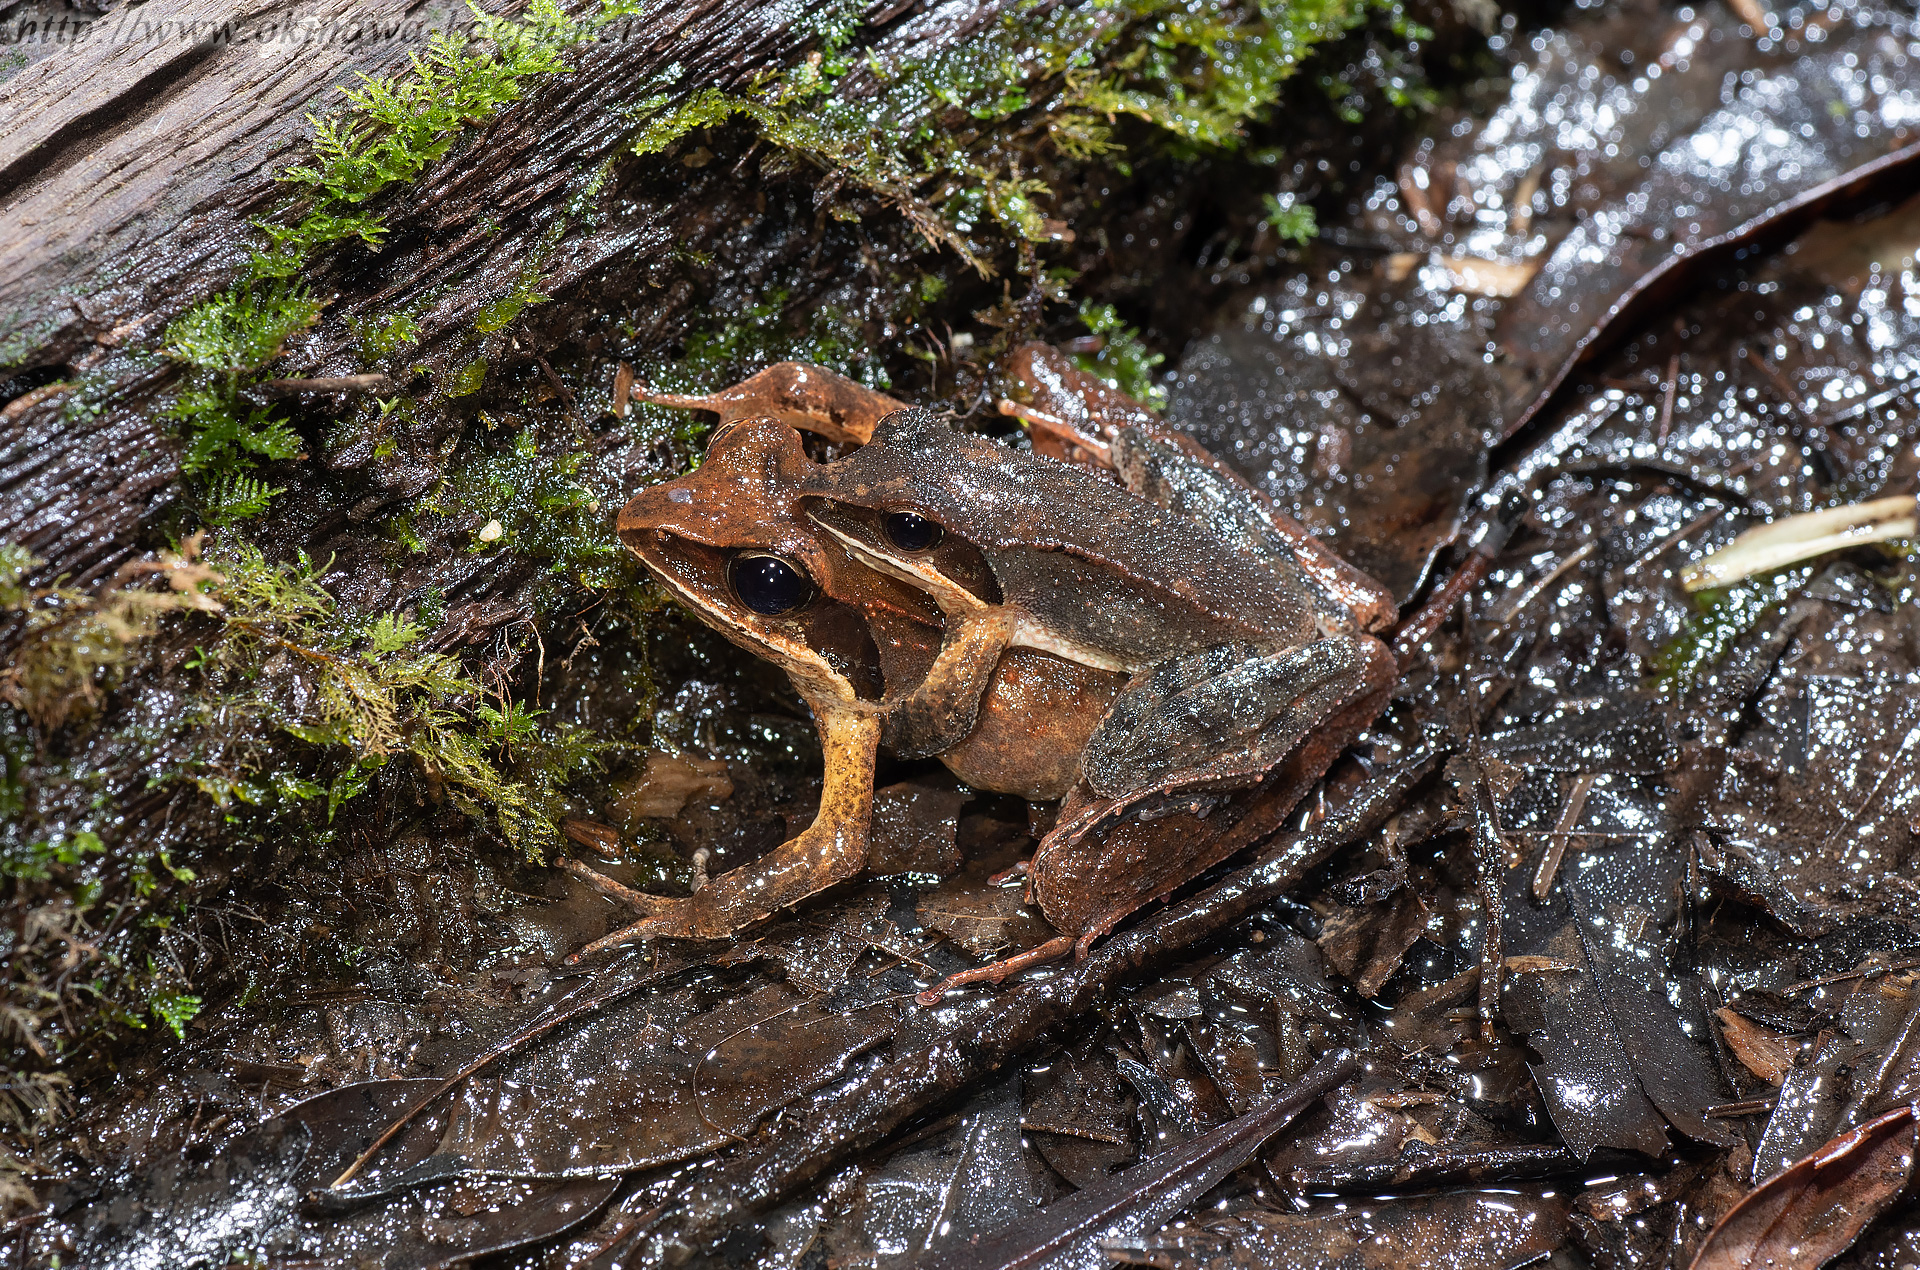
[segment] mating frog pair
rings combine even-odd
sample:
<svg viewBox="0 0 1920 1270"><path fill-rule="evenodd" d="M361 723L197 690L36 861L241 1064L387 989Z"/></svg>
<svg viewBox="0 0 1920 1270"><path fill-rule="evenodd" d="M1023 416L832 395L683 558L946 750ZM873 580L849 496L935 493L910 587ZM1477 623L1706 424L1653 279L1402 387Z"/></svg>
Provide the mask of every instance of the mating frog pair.
<svg viewBox="0 0 1920 1270"><path fill-rule="evenodd" d="M952 977L925 996L1086 947L1126 915L1273 829L1384 704L1396 675L1393 657L1375 636L1395 615L1385 589L1343 562L1199 447L1044 344L1015 353L1024 402L1001 405L1030 426L1031 453L973 434L818 368L785 363L711 397L648 396L649 401L716 411L721 418L700 468L636 496L619 515L619 536L698 618L785 669L814 714L827 765L819 813L811 827L758 861L725 873L688 898L647 898L648 916L584 950L649 936L720 938L865 869L877 747L908 757L937 756L970 786L1063 805L1028 866L1029 891L1060 936L1021 956ZM808 458L800 430L858 448L830 463Z"/></svg>

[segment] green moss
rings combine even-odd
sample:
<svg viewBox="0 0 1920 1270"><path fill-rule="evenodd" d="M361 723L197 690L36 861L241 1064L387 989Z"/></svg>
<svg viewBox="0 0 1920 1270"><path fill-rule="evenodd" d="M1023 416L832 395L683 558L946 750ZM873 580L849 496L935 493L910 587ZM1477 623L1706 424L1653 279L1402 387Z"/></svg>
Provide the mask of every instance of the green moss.
<svg viewBox="0 0 1920 1270"><path fill-rule="evenodd" d="M321 307L300 286L277 282L264 287L241 286L202 301L169 324L162 353L189 370L187 384L163 414L177 423L185 445L180 467L185 476L204 478L193 483L204 519L213 525L229 524L265 513L272 497L281 491L248 474L254 462L291 459L303 449L303 441L284 419L240 397L251 376L281 355L287 340L316 321Z"/></svg>
<svg viewBox="0 0 1920 1270"><path fill-rule="evenodd" d="M474 327L485 334L501 330L529 306L548 302L550 297L539 289L538 268L531 268L523 272L507 295L481 307L474 319Z"/></svg>
<svg viewBox="0 0 1920 1270"><path fill-rule="evenodd" d="M255 371L278 356L291 335L312 325L322 308L302 287L278 282L265 288L240 287L208 298L169 324L162 352L171 360L221 376L231 382L245 372Z"/></svg>
<svg viewBox="0 0 1920 1270"><path fill-rule="evenodd" d="M1081 369L1100 378L1109 385L1157 409L1163 409L1167 399L1167 390L1154 382L1153 371L1166 360L1163 354L1150 351L1141 340L1138 330L1124 323L1111 305L1082 302L1079 311L1081 320L1093 334L1102 337L1101 347L1095 353L1075 357Z"/></svg>
<svg viewBox="0 0 1920 1270"><path fill-rule="evenodd" d="M1303 246L1318 234L1317 219L1312 205L1298 202L1292 194L1277 195L1269 193L1263 199L1265 214L1262 221L1282 240Z"/></svg>
<svg viewBox="0 0 1920 1270"><path fill-rule="evenodd" d="M277 461L295 457L302 449L303 441L284 419L273 416L269 410L237 401L236 395L216 388L193 388L183 391L162 414L180 423L186 444L181 460L181 470L188 475L222 475L242 471L253 458Z"/></svg>
<svg viewBox="0 0 1920 1270"><path fill-rule="evenodd" d="M640 103L634 153L660 153L694 130L743 118L766 140L877 196L909 221L931 245L949 247L981 273L1000 242L1043 244L1058 238L1058 192L1033 167L1032 147L1007 144L1024 131L1042 130L1058 161L1071 164L1122 151L1115 123L1127 116L1147 126L1160 147L1178 156L1239 149L1251 124L1264 120L1311 50L1383 11L1415 39L1397 5L1376 0L1296 0L1198 6L1180 0L1083 0L1065 5L1025 5L957 48L923 62L895 65L868 62L880 92L842 101L831 89L851 63L845 52L852 25L831 21L820 31L820 49L802 67L762 78L744 93L706 88L676 102L661 94Z"/></svg>
<svg viewBox="0 0 1920 1270"><path fill-rule="evenodd" d="M154 1017L169 1028L177 1040L184 1040L185 1027L198 1015L203 1005L201 997L170 989L156 986L147 993L147 1005Z"/></svg>
<svg viewBox="0 0 1920 1270"><path fill-rule="evenodd" d="M611 517L601 513L600 497L579 480L587 455L577 450L554 455L543 454L534 433L523 430L506 449L478 454L451 470L438 488L419 504L408 531L416 535L433 527L435 520L475 521L500 527L497 535L473 538L468 549L477 552L513 552L543 562L553 572L588 590L628 590L638 583L630 556L612 532Z"/></svg>
<svg viewBox="0 0 1920 1270"><path fill-rule="evenodd" d="M316 250L337 242L357 238L376 251L383 245L386 227L379 218L367 213L337 214L329 210L315 209L291 226L264 219L255 219L252 224L268 241L268 248L251 253L250 272L253 279L287 279L300 272Z"/></svg>
<svg viewBox="0 0 1920 1270"><path fill-rule="evenodd" d="M360 320L353 323L352 329L367 356L374 359L381 359L418 342L421 336L421 327L416 317L405 313L395 313L378 320Z"/></svg>
<svg viewBox="0 0 1920 1270"><path fill-rule="evenodd" d="M496 18L471 5L479 40L445 32L434 37L425 55L412 55L408 74L362 78L359 88L343 90L349 107L336 115L315 119L314 162L285 170L280 178L305 190L304 206L253 222L267 244L253 253L249 275L231 289L201 301L168 326L163 353L193 373L168 411L187 444L182 471L203 478L194 485L201 516L208 524L227 525L261 515L279 491L250 472L255 462L291 459L303 446L286 422L241 397L253 374L279 356L288 338L316 321L323 306L290 279L305 269L316 250L353 238L377 250L384 239L384 224L361 206L395 184L412 180L450 149L462 132L520 96L528 78L567 71L559 55L595 29L568 18L552 0L535 0L520 21ZM419 339L420 325L408 315L396 315L356 333L371 357L383 357ZM528 306L546 300L530 272L504 297L483 309L475 324L483 331L498 330ZM459 397L479 390L486 364L477 360L456 373L446 395Z"/></svg>
<svg viewBox="0 0 1920 1270"><path fill-rule="evenodd" d="M113 585L96 595L57 582L47 587L28 586L26 579L41 562L16 544L0 544L0 612L21 615L18 639L8 664L0 670L0 700L21 710L42 730L51 730L90 711L127 662L130 648L148 637L163 614L211 607L214 603L204 592L213 575L193 558L197 544L189 544L180 552L168 552L135 571L165 575L172 589L164 594Z"/></svg>
<svg viewBox="0 0 1920 1270"><path fill-rule="evenodd" d="M485 380L489 364L482 358L476 358L447 376L442 385L443 396L450 399L471 395L479 391Z"/></svg>
<svg viewBox="0 0 1920 1270"><path fill-rule="evenodd" d="M1661 651L1655 661L1656 683L1662 691L1671 695L1691 688L1770 612L1783 606L1811 578L1813 565L1790 568L1767 576L1747 579L1728 587L1705 590L1692 597L1696 612L1689 617L1681 634Z"/></svg>
<svg viewBox="0 0 1920 1270"><path fill-rule="evenodd" d="M533 0L521 22L497 18L469 3L479 33L492 47L475 50L463 34L437 34L424 55L410 55L410 74L390 77L362 76L359 89L341 89L351 108L335 118L310 117L315 127L314 164L288 169L283 178L311 189L326 200L353 205L364 203L394 183L412 181L431 163L445 155L463 129L488 119L497 108L520 97L526 78L569 71L558 55L584 34L552 0Z"/></svg>
<svg viewBox="0 0 1920 1270"><path fill-rule="evenodd" d="M307 559L274 566L249 544L236 543L213 558L223 578L212 594L223 603L222 635L195 664L205 680L200 705L209 727L215 718L258 735L277 730L330 754L311 776L274 768L264 747L256 756L223 754L220 762L188 775L217 804L269 805L277 799L325 799L328 819L347 801L370 787L374 775L397 757L410 760L433 795L498 826L503 836L536 859L559 839L554 823L561 785L591 762L604 745L577 727L541 724L535 714L512 702L489 703L453 658L416 647L426 628L415 616L389 612L360 623L339 612ZM255 690L270 659L288 659L296 666L307 691L296 698Z"/></svg>
<svg viewBox="0 0 1920 1270"><path fill-rule="evenodd" d="M62 832L47 840L29 842L16 847L11 844L0 844L0 875L14 880L41 881L50 879L58 868L80 864L88 854L101 854L105 849L102 839L91 830L81 829L70 833Z"/></svg>

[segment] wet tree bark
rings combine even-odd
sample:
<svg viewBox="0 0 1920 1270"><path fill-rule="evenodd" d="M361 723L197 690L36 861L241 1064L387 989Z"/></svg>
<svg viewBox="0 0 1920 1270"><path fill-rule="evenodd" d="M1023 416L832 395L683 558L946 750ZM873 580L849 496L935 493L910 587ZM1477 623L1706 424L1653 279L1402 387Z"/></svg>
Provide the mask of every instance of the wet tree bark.
<svg viewBox="0 0 1920 1270"><path fill-rule="evenodd" d="M0 540L21 543L46 561L45 574L97 579L129 556L176 496L179 448L155 417L176 375L155 353L171 318L239 277L259 239L249 222L286 204L291 191L275 174L307 157L314 113L338 106L337 88L401 69L425 43L378 36L397 23L417 36L468 20L464 9L382 0L153 0L95 16L68 10L67 40L0 83L0 404ZM368 205L390 228L378 255L356 243L320 260L304 280L328 304L320 324L294 342L274 372L284 377L346 377L366 370L352 343L357 319L405 311L421 334L408 364L430 374L483 357L491 387L529 370L550 335L589 327L604 296L649 291L646 321L671 332L700 295L673 262L738 246L755 198L753 172L627 155L636 100L683 86L733 86L805 56L808 35L791 25L800 9L768 0L665 0L564 54L572 73L535 77L524 96L466 135L415 184L390 190ZM963 40L998 13L997 4L875 0L864 16L881 40L930 51ZM531 270L553 302L476 343L475 311ZM351 508L355 524L425 487L437 473L425 460L414 474ZM442 410L408 440L422 456L435 453L458 422ZM337 515L312 514L294 547L320 545L346 525ZM806 233L773 252L805 259Z"/></svg>

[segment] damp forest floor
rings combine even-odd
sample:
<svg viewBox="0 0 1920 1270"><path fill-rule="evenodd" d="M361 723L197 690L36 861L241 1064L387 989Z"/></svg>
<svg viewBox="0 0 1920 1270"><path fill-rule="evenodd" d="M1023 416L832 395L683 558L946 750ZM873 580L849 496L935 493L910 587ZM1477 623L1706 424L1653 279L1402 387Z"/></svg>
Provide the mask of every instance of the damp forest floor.
<svg viewBox="0 0 1920 1270"><path fill-rule="evenodd" d="M62 305L20 299L0 334L6 432L0 434L0 942L0 1263L9 1266L1141 1266L1747 1267L1789 1254L1866 1270L1920 1264L1920 843L1920 577L1905 541L1856 546L1690 595L1682 571L1758 523L1920 489L1920 38L1910 10L1866 4L1124 4L826 7L705 32L759 59L722 75L606 36L658 9L530 7L319 101L215 261L176 245ZM578 873L670 895L754 860L811 821L821 789L813 725L784 678L679 612L612 536L623 501L699 461L706 421L633 402L628 389L713 390L782 358L809 359L1023 445L995 405L1013 346L1045 338L1193 435L1414 610L1467 569L1458 604L1411 649L1391 704L1273 838L1129 919L1086 958L915 1004L937 978L1050 939L1045 919L992 877L1028 855L1049 809L967 789L936 763L881 759L873 826L893 866L716 944L661 941L568 966L568 955L631 918ZM1247 1138L1257 1112L1307 1082L1297 1117ZM0 81L58 72L38 53Z"/></svg>

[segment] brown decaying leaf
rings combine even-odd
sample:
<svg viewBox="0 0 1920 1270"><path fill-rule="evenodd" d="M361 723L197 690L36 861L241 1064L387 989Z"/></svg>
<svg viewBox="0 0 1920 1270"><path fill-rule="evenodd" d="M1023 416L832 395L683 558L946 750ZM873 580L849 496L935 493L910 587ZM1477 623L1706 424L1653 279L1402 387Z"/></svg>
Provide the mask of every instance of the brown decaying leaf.
<svg viewBox="0 0 1920 1270"><path fill-rule="evenodd" d="M1736 1058L1754 1074L1778 1086L1793 1065L1793 1058L1799 1047L1784 1034L1754 1023L1731 1009L1723 1007L1716 1011L1725 1039Z"/></svg>
<svg viewBox="0 0 1920 1270"><path fill-rule="evenodd" d="M677 816L687 803L696 797L718 802L731 797L733 786L724 760L691 758L657 751L648 754L644 768L638 776L623 783L620 797L612 804L626 816L669 818Z"/></svg>
<svg viewBox="0 0 1920 1270"><path fill-rule="evenodd" d="M1693 1262L1690 1270L1746 1270L1773 1267L1813 1270L1845 1251L1868 1225L1904 1192L1912 1175L1916 1136L1916 1108L1911 1105L1897 1109L1837 1137L1754 1190L1722 1218Z"/></svg>

